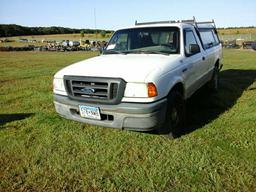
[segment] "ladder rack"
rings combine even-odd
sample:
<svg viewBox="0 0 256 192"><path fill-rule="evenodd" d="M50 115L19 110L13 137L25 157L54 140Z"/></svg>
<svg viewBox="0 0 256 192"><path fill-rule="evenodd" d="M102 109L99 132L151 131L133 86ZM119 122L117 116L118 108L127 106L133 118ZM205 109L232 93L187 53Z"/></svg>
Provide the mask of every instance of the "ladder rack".
<svg viewBox="0 0 256 192"><path fill-rule="evenodd" d="M175 21L175 20L164 21L148 22L144 22L140 23L136 21L135 20L135 24L136 26L143 25L159 24L179 23L183 23L192 24L196 26L198 29L198 25L203 24L212 24L215 29L216 27L214 19L210 20L212 21L207 21L197 22L194 16L193 19L189 20L179 20Z"/></svg>

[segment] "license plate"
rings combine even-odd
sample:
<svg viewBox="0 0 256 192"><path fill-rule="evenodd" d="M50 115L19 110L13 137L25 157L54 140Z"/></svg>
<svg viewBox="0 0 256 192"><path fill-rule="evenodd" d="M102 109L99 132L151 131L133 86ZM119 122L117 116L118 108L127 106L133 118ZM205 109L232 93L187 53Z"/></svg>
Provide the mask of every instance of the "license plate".
<svg viewBox="0 0 256 192"><path fill-rule="evenodd" d="M94 107L81 105L79 106L80 116L85 118L94 119L101 120L100 111L98 107Z"/></svg>

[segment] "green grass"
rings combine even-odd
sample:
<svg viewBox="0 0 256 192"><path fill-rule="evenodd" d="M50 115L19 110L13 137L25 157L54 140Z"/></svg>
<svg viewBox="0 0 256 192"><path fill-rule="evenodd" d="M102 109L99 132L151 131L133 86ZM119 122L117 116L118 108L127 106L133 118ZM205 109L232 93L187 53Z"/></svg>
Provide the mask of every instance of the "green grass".
<svg viewBox="0 0 256 192"><path fill-rule="evenodd" d="M16 52L0 53L0 163L0 191L142 191L255 191L256 185L256 52L231 50L224 50L224 68L221 73L222 80L219 93L209 96L205 89L198 91L188 102L188 125L186 134L177 139L171 140L159 135L117 130L88 125L63 119L56 114L54 110L52 92L52 77L55 72L71 63L94 56L97 53L85 52L54 53L48 52Z"/></svg>

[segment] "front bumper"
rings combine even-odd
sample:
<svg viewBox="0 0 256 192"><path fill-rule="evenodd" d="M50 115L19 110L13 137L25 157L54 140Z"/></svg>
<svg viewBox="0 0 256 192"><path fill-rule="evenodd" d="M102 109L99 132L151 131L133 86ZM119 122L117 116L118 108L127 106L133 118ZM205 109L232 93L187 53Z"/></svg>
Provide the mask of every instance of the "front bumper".
<svg viewBox="0 0 256 192"><path fill-rule="evenodd" d="M155 129L159 127L164 123L165 119L166 109L167 103L167 99L163 99L159 101L152 103L121 103L116 105L96 104L72 100L66 96L55 95L54 96L54 103L56 111L63 117L69 119L81 122L100 126L107 127L126 129L140 131L149 131ZM80 116L79 111L79 105L84 105L96 107L99 107L102 118L102 120L97 120L84 118Z"/></svg>

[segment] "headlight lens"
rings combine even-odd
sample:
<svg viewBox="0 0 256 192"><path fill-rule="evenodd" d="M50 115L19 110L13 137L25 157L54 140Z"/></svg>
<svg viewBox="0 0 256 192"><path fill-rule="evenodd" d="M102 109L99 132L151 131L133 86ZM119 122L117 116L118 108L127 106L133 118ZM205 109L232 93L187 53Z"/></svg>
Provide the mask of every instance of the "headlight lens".
<svg viewBox="0 0 256 192"><path fill-rule="evenodd" d="M53 89L54 93L59 94L66 95L66 93L63 79L61 78L54 78L53 85Z"/></svg>
<svg viewBox="0 0 256 192"><path fill-rule="evenodd" d="M126 86L125 92L124 96L127 97L131 97L144 98L153 97L157 96L157 91L156 86L152 83L127 83Z"/></svg>

